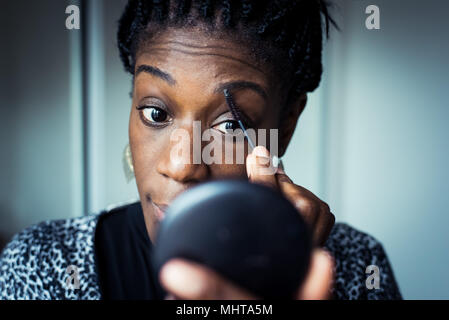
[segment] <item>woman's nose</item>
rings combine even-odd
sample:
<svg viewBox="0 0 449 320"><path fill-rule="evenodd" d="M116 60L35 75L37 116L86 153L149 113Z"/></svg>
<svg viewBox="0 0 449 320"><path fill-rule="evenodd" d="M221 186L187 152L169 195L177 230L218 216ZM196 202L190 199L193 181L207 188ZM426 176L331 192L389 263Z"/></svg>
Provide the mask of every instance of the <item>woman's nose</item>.
<svg viewBox="0 0 449 320"><path fill-rule="evenodd" d="M208 167L201 159L201 147L199 151L193 147L193 139L196 137L192 137L191 132L184 130L178 135L178 139L171 139L169 148L166 148L161 156L157 166L157 171L164 176L181 183L194 183L202 181L206 179L208 174ZM194 156L194 152L200 153Z"/></svg>

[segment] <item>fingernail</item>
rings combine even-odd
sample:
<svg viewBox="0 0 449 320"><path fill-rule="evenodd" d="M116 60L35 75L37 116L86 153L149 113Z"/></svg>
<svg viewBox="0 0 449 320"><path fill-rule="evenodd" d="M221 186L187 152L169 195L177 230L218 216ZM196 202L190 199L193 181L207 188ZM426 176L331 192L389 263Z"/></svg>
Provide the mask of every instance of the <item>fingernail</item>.
<svg viewBox="0 0 449 320"><path fill-rule="evenodd" d="M253 151L253 154L259 157L269 158L270 157L270 153L269 152L265 147L261 146L257 146Z"/></svg>
<svg viewBox="0 0 449 320"><path fill-rule="evenodd" d="M271 166L271 160L270 155L267 149L261 146L259 146L254 149L253 153L255 157L257 167L266 167Z"/></svg>

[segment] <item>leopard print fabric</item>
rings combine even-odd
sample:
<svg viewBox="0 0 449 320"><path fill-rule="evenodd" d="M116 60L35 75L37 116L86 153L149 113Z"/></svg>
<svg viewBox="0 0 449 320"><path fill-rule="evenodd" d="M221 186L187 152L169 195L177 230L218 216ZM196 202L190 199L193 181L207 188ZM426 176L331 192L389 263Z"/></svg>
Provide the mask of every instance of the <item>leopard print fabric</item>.
<svg viewBox="0 0 449 320"><path fill-rule="evenodd" d="M0 257L0 299L18 300L81 299L100 299L100 294L94 256L94 237L96 224L98 219L97 214L84 217L65 220L46 221L28 228L13 237L11 241L4 249ZM75 289L74 282L71 287L67 284L67 279L72 272L66 269L71 265L78 267L79 281L79 289Z"/></svg>
<svg viewBox="0 0 449 320"><path fill-rule="evenodd" d="M95 261L94 242L95 231L99 215L91 215L83 217L65 220L46 221L32 226L17 234L4 249L0 257L0 299L37 299L41 300L54 299L71 299L96 300L101 298ZM335 279L333 291L333 297L337 299L402 299L388 260L381 244L372 237L356 230L345 224L336 223L325 246L334 257L335 261ZM379 267L380 282L379 289L367 289L366 280L369 274L364 273L368 265L375 265ZM76 266L78 270L79 288L74 288L73 282L68 284L67 281L73 273L66 268L71 265Z"/></svg>
<svg viewBox="0 0 449 320"><path fill-rule="evenodd" d="M333 286L333 294L336 299L353 300L400 300L402 298L392 270L391 266L381 243L371 236L355 229L346 224L336 223L327 241L325 246L334 258L335 265L334 269L335 279ZM377 266L379 271L379 282L378 286L368 290L367 280L369 276L373 275L373 271L367 270L367 266ZM368 281L372 286L372 281Z"/></svg>

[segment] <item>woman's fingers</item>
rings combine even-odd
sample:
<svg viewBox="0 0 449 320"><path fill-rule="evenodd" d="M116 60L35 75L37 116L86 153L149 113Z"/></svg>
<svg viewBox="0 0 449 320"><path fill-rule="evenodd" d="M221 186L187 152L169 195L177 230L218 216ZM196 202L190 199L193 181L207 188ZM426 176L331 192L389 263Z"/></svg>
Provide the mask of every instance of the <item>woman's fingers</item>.
<svg viewBox="0 0 449 320"><path fill-rule="evenodd" d="M214 271L202 265L182 259L173 259L164 265L160 273L160 282L164 288L168 291L171 297L176 297L180 299L193 300L209 300L207 299L221 300L236 299L241 300L256 299L256 297L226 280Z"/></svg>
<svg viewBox="0 0 449 320"><path fill-rule="evenodd" d="M335 222L335 217L330 211L330 209L328 205L317 197L310 191L298 185L294 184L282 169L278 169L278 173L276 175L278 185L282 192L294 205L298 210L305 221L311 228L313 236L313 241L315 245L322 246L326 241L330 233Z"/></svg>
<svg viewBox="0 0 449 320"><path fill-rule="evenodd" d="M280 189L284 196L292 202L312 231L313 243L318 246L324 245L331 231L335 221L335 217L330 211L329 206L308 190L298 185L294 184L292 180L286 175L283 169L279 168L274 168L269 152L264 146L257 146L247 157L246 165L248 176L250 182L263 184L276 189Z"/></svg>
<svg viewBox="0 0 449 320"><path fill-rule="evenodd" d="M333 271L334 265L333 258L325 251L321 249L315 249L311 256L310 267L305 280L298 292L297 297L298 300L322 300L331 298L331 290L334 277Z"/></svg>
<svg viewBox="0 0 449 320"><path fill-rule="evenodd" d="M314 235L314 241L316 245L320 246L324 246L330 234L335 223L335 216L331 213L329 208L326 203L322 202L320 208L321 212L320 212L318 220L316 224L316 231Z"/></svg>
<svg viewBox="0 0 449 320"><path fill-rule="evenodd" d="M301 187L294 184L286 175L281 173L276 175L278 179L278 183L279 187L284 195L298 210L303 218L310 227L314 228L318 219L318 208L316 204L316 200L309 195L306 190Z"/></svg>

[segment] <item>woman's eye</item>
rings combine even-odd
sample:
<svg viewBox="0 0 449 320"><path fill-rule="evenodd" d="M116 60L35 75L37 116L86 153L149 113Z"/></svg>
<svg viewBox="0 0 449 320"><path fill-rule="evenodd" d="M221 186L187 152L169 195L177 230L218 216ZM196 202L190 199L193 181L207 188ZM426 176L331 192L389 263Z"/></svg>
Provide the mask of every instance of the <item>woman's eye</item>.
<svg viewBox="0 0 449 320"><path fill-rule="evenodd" d="M156 107L141 107L140 110L141 115L146 122L153 123L158 123L165 122L169 119L167 112L164 110L160 108Z"/></svg>
<svg viewBox="0 0 449 320"><path fill-rule="evenodd" d="M228 134L233 133L234 130L239 129L240 129L240 127L237 121L233 120L229 120L220 123L214 126L214 128L224 133L224 134Z"/></svg>

